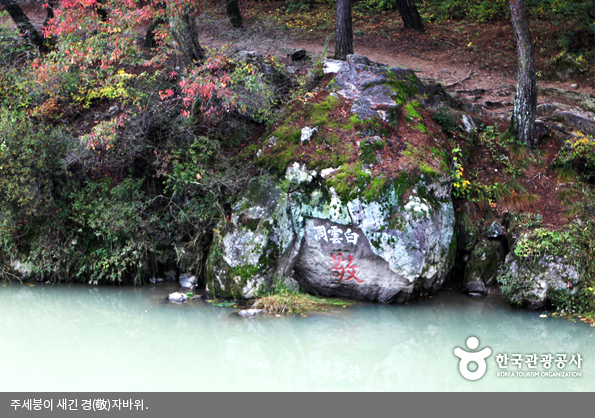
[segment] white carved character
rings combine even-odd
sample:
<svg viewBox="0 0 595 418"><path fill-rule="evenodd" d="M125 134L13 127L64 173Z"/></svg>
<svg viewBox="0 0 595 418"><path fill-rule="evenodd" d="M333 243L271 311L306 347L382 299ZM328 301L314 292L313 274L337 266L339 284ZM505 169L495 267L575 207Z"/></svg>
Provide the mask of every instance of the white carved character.
<svg viewBox="0 0 595 418"><path fill-rule="evenodd" d="M315 232L315 234L314 238L316 241L320 241L320 239L324 239L324 241L328 242L328 239L325 227L322 225L313 228Z"/></svg>
<svg viewBox="0 0 595 418"><path fill-rule="evenodd" d="M351 231L350 227L344 234L347 242L355 245L357 244L358 236L360 236L356 233Z"/></svg>
<svg viewBox="0 0 595 418"><path fill-rule="evenodd" d="M335 226L332 226L327 232L330 237L330 241L334 244L338 244L342 243L343 239L340 235L344 234L343 233L340 229Z"/></svg>

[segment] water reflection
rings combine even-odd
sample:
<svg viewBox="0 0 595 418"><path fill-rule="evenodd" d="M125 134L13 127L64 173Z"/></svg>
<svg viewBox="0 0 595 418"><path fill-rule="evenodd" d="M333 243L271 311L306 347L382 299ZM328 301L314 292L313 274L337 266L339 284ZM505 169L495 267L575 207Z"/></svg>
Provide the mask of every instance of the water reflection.
<svg viewBox="0 0 595 418"><path fill-rule="evenodd" d="M339 391L372 390L592 390L595 380L593 328L561 320L539 318L539 313L522 312L507 307L502 298L471 299L455 292L443 291L432 299L403 305L360 304L304 317L262 317L245 320L233 314L233 309L215 307L201 300L178 306L164 301L172 288L165 284L138 288L10 285L0 288L0 370L2 374L0 390L129 391L278 390ZM548 379L498 378L494 353L512 354L581 353L583 357L582 378ZM480 381L468 382L458 374L458 360L452 352L456 346L463 347L470 334L480 338L480 347L489 346L494 354L488 360L488 372Z"/></svg>

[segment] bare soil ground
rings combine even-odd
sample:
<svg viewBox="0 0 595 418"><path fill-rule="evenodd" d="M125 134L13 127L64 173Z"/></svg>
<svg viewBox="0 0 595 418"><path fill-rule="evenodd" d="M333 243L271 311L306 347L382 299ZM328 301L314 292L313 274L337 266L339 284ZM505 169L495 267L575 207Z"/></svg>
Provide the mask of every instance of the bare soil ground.
<svg viewBox="0 0 595 418"><path fill-rule="evenodd" d="M481 24L457 21L426 23L426 30L422 33L403 29L398 11L365 14L354 10L354 49L356 54L363 55L374 61L414 69L420 78L437 81L448 87L449 91L472 103L481 105L494 114L505 117L510 109L516 88L517 53L511 24L507 21L486 22ZM280 11L284 2L262 2L244 1L243 5L247 31L234 31L225 29L228 24L222 11L211 15L216 25L205 25L204 44L216 46L231 42L238 46L255 47L254 40L249 33L271 38L278 42L262 42L263 52L276 53L284 56L288 51L303 48L313 54L333 55L334 10L321 8L305 14L288 14ZM590 94L595 94L595 75L590 70L563 80L549 68L547 62L561 51L554 40L556 29L550 21L535 21L531 28L535 45L539 87L550 87ZM540 94L539 103L547 103L552 99ZM327 41L327 51L323 49ZM572 89L573 83L579 87Z"/></svg>

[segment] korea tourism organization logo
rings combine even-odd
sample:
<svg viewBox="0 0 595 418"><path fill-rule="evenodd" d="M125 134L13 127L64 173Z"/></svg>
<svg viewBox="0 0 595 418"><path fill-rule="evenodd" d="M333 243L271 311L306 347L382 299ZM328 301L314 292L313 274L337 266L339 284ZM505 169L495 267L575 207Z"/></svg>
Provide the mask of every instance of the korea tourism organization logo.
<svg viewBox="0 0 595 418"><path fill-rule="evenodd" d="M486 358L490 356L493 351L488 347L476 352L469 352L459 347L455 347L454 354L460 359L459 364L459 371L464 378L473 381L480 379L486 373L487 367ZM466 341L466 345L470 350L474 350L478 348L479 344L478 338L471 336ZM476 369L473 371L470 370L471 363L476 363Z"/></svg>
<svg viewBox="0 0 595 418"><path fill-rule="evenodd" d="M528 354L510 353L498 353L493 356L496 366L496 377L501 378L519 377L526 378L546 378L559 377L563 378L582 377L582 356L578 353L573 354L561 353L556 354L548 353L532 353ZM478 349L480 342L476 336L470 336L465 342L467 349L456 347L453 354L459 359L459 372L466 380L475 381L481 379L488 370L488 360L493 350L489 347Z"/></svg>

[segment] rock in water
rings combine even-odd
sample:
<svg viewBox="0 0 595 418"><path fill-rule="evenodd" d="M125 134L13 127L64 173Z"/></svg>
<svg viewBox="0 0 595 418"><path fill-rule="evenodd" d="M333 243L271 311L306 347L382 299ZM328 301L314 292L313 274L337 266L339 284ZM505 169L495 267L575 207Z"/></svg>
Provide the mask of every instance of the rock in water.
<svg viewBox="0 0 595 418"><path fill-rule="evenodd" d="M535 310L544 308L550 301L551 294L556 292L570 298L578 294L581 277L581 271L573 262L572 258L548 255L535 258L524 258L516 256L512 250L507 256L505 262L505 272L498 277L502 285L502 289L509 303L526 309Z"/></svg>
<svg viewBox="0 0 595 418"><path fill-rule="evenodd" d="M178 292L170 293L168 298L171 302L178 303L182 303L187 301L188 300L188 296L186 294Z"/></svg>
<svg viewBox="0 0 595 418"><path fill-rule="evenodd" d="M238 312L238 315L243 318L247 318L256 316L261 314L265 312L264 310L260 309L245 309L247 310L242 310Z"/></svg>
<svg viewBox="0 0 595 418"><path fill-rule="evenodd" d="M448 188L441 189L434 184L413 185L414 192L402 204L403 192L392 186L369 201L362 197L343 202L333 189L317 183L302 165L303 177L295 174L296 167L291 166L291 178L304 180L300 183L289 183L295 190L289 194L271 178L254 185L235 205L231 220L235 227L225 235L216 237L212 245L207 264L207 287L212 294L227 297L250 297L258 288L266 289L273 277L294 277L302 290L329 296L349 297L382 302L403 302L417 296L431 294L442 286L453 265L456 243L454 236L454 211ZM424 191L424 195L420 197L415 186ZM434 190L432 195L427 194L427 190Z"/></svg>
<svg viewBox="0 0 595 418"><path fill-rule="evenodd" d="M505 258L505 251L503 242L495 240L491 240L485 239L479 243L472 253L470 259L465 267L464 280L464 289L470 293L476 293L487 294L486 287L495 284L499 269Z"/></svg>
<svg viewBox="0 0 595 418"><path fill-rule="evenodd" d="M185 273L180 275L179 279L180 283L181 286L187 288L193 288L196 284L196 277L190 273Z"/></svg>
<svg viewBox="0 0 595 418"><path fill-rule="evenodd" d="M383 66L360 56L350 55L347 62L326 60L324 72L337 74L320 94L324 102L303 104L303 118L279 125L271 135L278 139L273 147L266 141L262 158L269 162L277 174L254 179L232 207L230 222L224 233L215 235L209 251L206 269L206 287L212 295L235 298L249 298L261 291L266 291L280 278L294 279L301 290L316 294L385 302L404 302L413 298L431 294L441 287L452 269L457 245L454 232L454 211L451 196L452 183L444 160L449 156L435 146L436 140L428 136L420 110L442 98L440 88L423 84L413 71ZM385 158L388 163L398 156L390 150L394 143L395 151L411 146L416 155L386 171L369 169L370 165L377 165ZM399 111L407 114L402 129L418 131L421 139L411 144L409 137L397 135ZM315 137L309 140L313 125L319 129ZM346 154L338 153L340 146L351 150ZM342 115L344 122L336 123L337 115ZM287 149L282 155L273 151Z"/></svg>

